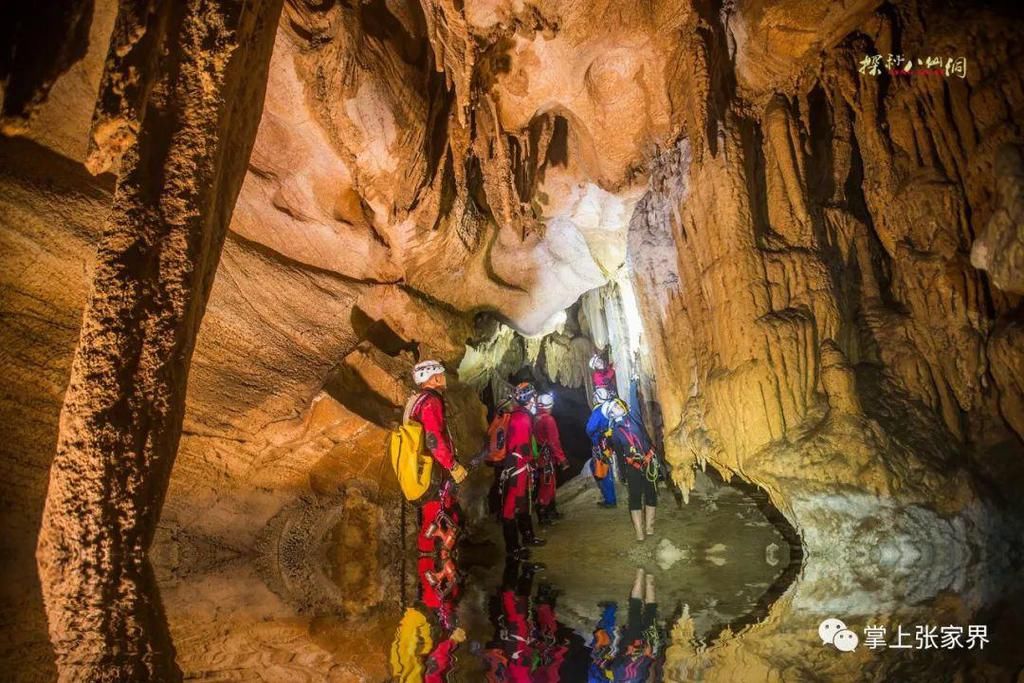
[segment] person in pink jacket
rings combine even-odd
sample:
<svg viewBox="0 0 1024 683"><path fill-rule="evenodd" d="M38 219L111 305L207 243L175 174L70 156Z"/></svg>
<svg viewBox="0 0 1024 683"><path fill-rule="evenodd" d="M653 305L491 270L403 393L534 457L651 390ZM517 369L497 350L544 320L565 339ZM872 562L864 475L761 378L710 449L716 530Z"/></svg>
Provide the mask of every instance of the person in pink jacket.
<svg viewBox="0 0 1024 683"><path fill-rule="evenodd" d="M616 373L613 364L605 361L606 360L596 353L591 359L589 363L593 385L595 390L602 387L608 390L613 394L617 394Z"/></svg>

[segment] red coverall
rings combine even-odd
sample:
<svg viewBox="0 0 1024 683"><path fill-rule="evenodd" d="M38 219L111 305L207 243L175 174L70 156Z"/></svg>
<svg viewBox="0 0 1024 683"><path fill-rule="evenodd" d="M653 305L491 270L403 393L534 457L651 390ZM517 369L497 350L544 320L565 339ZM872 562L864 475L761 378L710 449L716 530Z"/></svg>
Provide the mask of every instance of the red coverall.
<svg viewBox="0 0 1024 683"><path fill-rule="evenodd" d="M508 683L530 683L534 651L533 629L530 620L529 595L522 596L511 590L503 590L501 596L502 610L507 631L504 639L505 651L508 658L506 673Z"/></svg>
<svg viewBox="0 0 1024 683"><path fill-rule="evenodd" d="M529 485L531 477L533 418L526 408L518 406L511 411L508 427L507 448L502 475L505 479L502 501L502 520L514 520L518 514L529 514Z"/></svg>
<svg viewBox="0 0 1024 683"><path fill-rule="evenodd" d="M558 625L553 605L548 602L538 602L536 609L536 620L541 644L537 647L540 663L531 677L534 683L560 683L560 670L569 649L563 644L559 642L557 633Z"/></svg>
<svg viewBox="0 0 1024 683"><path fill-rule="evenodd" d="M537 442L540 453L538 465L540 469L537 503L544 508L551 505L555 502L556 483L555 467L567 464L567 459L560 443L559 431L555 420L548 409L540 408L534 424L534 436Z"/></svg>
<svg viewBox="0 0 1024 683"><path fill-rule="evenodd" d="M617 392L616 383L616 373L613 365L610 362L604 370L592 370L592 380L595 389L599 387L604 387L613 392Z"/></svg>
<svg viewBox="0 0 1024 683"><path fill-rule="evenodd" d="M423 425L428 450L437 463L442 467L445 474L441 489L436 497L424 503L420 510L420 532L418 536L418 549L423 552L434 552L434 538L426 533L440 512L445 512L456 524L458 520L454 494L450 491L451 479L448 473L455 464L455 454L446 420L444 400L440 393L430 389L425 389L416 397L408 418Z"/></svg>
<svg viewBox="0 0 1024 683"><path fill-rule="evenodd" d="M455 628L456 601L462 588L456 583L434 586L426 577L431 572L437 573L434 558L419 558L418 569L421 587L421 599L425 606L433 610L438 620L438 625L442 632L442 637L425 659L424 683L445 683L454 664L454 653L459 644L450 637ZM450 558L447 562L453 562Z"/></svg>

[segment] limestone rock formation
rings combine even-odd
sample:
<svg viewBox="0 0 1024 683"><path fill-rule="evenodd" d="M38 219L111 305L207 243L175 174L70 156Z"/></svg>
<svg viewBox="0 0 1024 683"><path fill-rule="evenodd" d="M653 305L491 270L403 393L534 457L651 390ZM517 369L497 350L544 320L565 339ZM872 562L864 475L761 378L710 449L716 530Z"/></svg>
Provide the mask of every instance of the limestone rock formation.
<svg viewBox="0 0 1024 683"><path fill-rule="evenodd" d="M1020 280L1024 255L1022 251L1022 216L1024 212L1024 157L1019 146L1005 145L998 150L995 163L997 205L983 232L974 243L971 253L971 261L974 266L989 272L995 286L1002 290L1016 294L1024 294L1024 284Z"/></svg>
<svg viewBox="0 0 1024 683"><path fill-rule="evenodd" d="M378 571L402 555L398 495L383 458L383 442L412 387L408 371L418 359L439 358L453 371L450 405L460 454L476 455L485 426L483 395L499 401L511 375L526 368L565 388L590 389L586 360L597 350L614 359L623 396L636 375L650 424L685 495L702 467L761 488L791 524L803 554L800 577L751 629L722 635L716 648L694 648L689 617L680 618L668 656L669 677L797 679L809 673L854 678L856 660L827 660L810 636L816 618L840 605L850 617L947 615L967 620L995 597L1020 536L1024 401L1021 118L1024 77L1013 50L1024 23L996 3L653 0L440 0L47 2L0 22L9 49L0 54L0 267L4 388L1 397L5 624L16 624L2 654L25 680L248 676L255 668L288 679L382 680L388 627L363 615L394 614L397 574ZM862 60L889 55L967 57L965 73L871 74ZM972 664L939 658L913 673L973 676ZM483 517L487 478L478 473L463 495L473 517ZM892 657L871 670L882 679L907 673ZM362 533L360 544L336 524L344 518Z"/></svg>

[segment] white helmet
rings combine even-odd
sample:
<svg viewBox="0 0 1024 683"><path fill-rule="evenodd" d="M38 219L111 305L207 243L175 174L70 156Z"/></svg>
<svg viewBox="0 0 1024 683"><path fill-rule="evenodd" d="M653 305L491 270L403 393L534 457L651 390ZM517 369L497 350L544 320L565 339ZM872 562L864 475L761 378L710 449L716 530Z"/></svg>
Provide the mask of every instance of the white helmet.
<svg viewBox="0 0 1024 683"><path fill-rule="evenodd" d="M615 399L604 404L601 409L603 415L611 422L616 422L623 419L628 414L629 409L626 403L620 399Z"/></svg>
<svg viewBox="0 0 1024 683"><path fill-rule="evenodd" d="M445 368L439 361L433 360L427 360L421 362L414 366L412 374L414 380L417 385L421 385L433 376L445 373Z"/></svg>
<svg viewBox="0 0 1024 683"><path fill-rule="evenodd" d="M537 403L540 408L549 409L553 407L554 401L554 395L551 393L541 393L537 398Z"/></svg>
<svg viewBox="0 0 1024 683"><path fill-rule="evenodd" d="M604 403L614 398L615 394L608 387L600 386L594 390L594 399L595 403Z"/></svg>
<svg viewBox="0 0 1024 683"><path fill-rule="evenodd" d="M591 358L589 362L589 366L591 370L597 370L601 369L603 370L606 366L604 359L598 354L594 354Z"/></svg>

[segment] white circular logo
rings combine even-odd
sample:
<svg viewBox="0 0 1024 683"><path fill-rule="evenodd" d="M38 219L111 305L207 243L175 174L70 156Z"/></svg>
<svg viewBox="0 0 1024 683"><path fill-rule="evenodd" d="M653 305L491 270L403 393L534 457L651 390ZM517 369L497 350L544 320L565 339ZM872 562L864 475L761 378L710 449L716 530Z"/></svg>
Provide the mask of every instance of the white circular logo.
<svg viewBox="0 0 1024 683"><path fill-rule="evenodd" d="M833 645L839 650L845 652L851 652L855 650L859 642L859 638L856 633L848 629L844 629L835 634L833 641Z"/></svg>
<svg viewBox="0 0 1024 683"><path fill-rule="evenodd" d="M834 637L839 632L847 629L844 622L835 618L828 618L820 623L818 629L818 634L821 639L823 644L834 644Z"/></svg>

